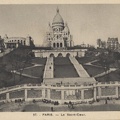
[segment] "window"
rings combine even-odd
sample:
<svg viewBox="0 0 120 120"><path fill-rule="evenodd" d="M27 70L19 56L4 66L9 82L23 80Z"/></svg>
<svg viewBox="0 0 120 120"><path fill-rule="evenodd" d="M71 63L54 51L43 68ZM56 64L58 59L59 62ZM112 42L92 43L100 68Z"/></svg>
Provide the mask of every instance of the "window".
<svg viewBox="0 0 120 120"><path fill-rule="evenodd" d="M60 43L60 47L62 47L62 43Z"/></svg>
<svg viewBox="0 0 120 120"><path fill-rule="evenodd" d="M55 43L53 43L53 47L55 47Z"/></svg>
<svg viewBox="0 0 120 120"><path fill-rule="evenodd" d="M57 47L59 47L59 43L57 43Z"/></svg>

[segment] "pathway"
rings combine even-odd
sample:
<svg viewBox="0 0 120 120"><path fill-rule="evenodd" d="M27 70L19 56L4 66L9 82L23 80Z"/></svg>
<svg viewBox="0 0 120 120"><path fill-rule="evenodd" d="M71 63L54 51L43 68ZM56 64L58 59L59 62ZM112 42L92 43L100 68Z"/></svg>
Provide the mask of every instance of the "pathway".
<svg viewBox="0 0 120 120"><path fill-rule="evenodd" d="M101 66L91 64L98 61L99 60L94 60L92 61L84 64L87 65L94 66L95 67L99 67L104 68ZM106 75L106 72L102 72L104 73L97 74L97 75L93 77L97 78L95 77L100 77ZM109 73L110 73L117 70L116 68L110 68Z"/></svg>
<svg viewBox="0 0 120 120"><path fill-rule="evenodd" d="M97 78L95 77L100 77L106 75L106 72L104 72L99 74L93 77ZM110 73L117 70L116 68L110 68L109 72L107 73Z"/></svg>
<svg viewBox="0 0 120 120"><path fill-rule="evenodd" d="M101 111L105 110L108 111L112 111L114 110L119 111L120 100L118 100L112 99L114 100L110 100L106 101L109 103L107 104L105 104L105 100L100 100L99 102L95 102L92 104L80 104L74 105L74 109L72 109L68 108L68 105L60 105L56 106L51 104L47 104L42 102L38 102L33 104L32 102L17 103L11 102L13 103L7 103L0 106L0 111L3 112L21 112L23 109L24 111L26 106L29 107L25 110L29 110L25 112L28 112L32 110L33 112L37 110L36 107L39 107L39 113L40 111L42 112L46 112L44 111L48 112L51 111L51 107L53 107L55 111L67 111L65 112L69 111L67 112L74 111L72 112L79 111Z"/></svg>
<svg viewBox="0 0 120 120"><path fill-rule="evenodd" d="M53 78L54 76L54 68L53 63L54 65L53 61L53 57L49 57L51 58L47 58L46 65L45 66L43 78Z"/></svg>
<svg viewBox="0 0 120 120"><path fill-rule="evenodd" d="M90 65L95 67L99 67L102 68L102 66L95 65L91 64L98 61L99 60L94 60L92 61L84 64L86 65Z"/></svg>
<svg viewBox="0 0 120 120"><path fill-rule="evenodd" d="M27 67L23 69L28 69L33 68L39 66L44 66L41 64L32 63L35 65L28 67ZM36 78L36 79L40 77L37 77L30 75L22 73L22 77L23 76L31 78ZM10 72L14 72L16 74L20 75L20 72L19 72L15 70Z"/></svg>
<svg viewBox="0 0 120 120"><path fill-rule="evenodd" d="M30 75L22 73L22 77L23 76L31 78L35 78L36 79L40 77L37 77ZM20 75L20 72L15 71L17 72L14 73Z"/></svg>
<svg viewBox="0 0 120 120"><path fill-rule="evenodd" d="M41 64L32 63L35 65L28 67L27 67L23 69L28 69L40 66L44 66Z"/></svg>
<svg viewBox="0 0 120 120"><path fill-rule="evenodd" d="M12 51L14 50L12 49L6 49L4 52L0 53L0 57L2 57Z"/></svg>
<svg viewBox="0 0 120 120"><path fill-rule="evenodd" d="M70 56L69 58L71 62L74 66L77 72L80 77L90 77L86 70L84 69L82 65L78 63L78 62L75 58Z"/></svg>

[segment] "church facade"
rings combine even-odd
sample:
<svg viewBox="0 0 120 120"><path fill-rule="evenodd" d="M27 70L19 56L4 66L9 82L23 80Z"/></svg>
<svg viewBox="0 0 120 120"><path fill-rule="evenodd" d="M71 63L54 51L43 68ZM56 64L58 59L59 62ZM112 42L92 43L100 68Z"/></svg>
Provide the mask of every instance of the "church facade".
<svg viewBox="0 0 120 120"><path fill-rule="evenodd" d="M33 50L33 51L35 55L35 57L52 57L50 56L57 57L64 57L68 56L77 57L75 56L79 57L83 57L85 55L85 51L87 51L87 49L67 49L69 48L73 48L74 46L73 37L70 32L70 30L67 24L67 22L66 24L60 14L59 10L57 7L56 14L55 16L54 16L52 24L49 23L48 28L46 33L45 38L43 42L43 47L47 47L52 49L48 50Z"/></svg>
<svg viewBox="0 0 120 120"><path fill-rule="evenodd" d="M49 23L48 29L46 33L45 40L43 44L43 46L48 47L50 47L54 49L63 49L68 47L72 47L74 46L72 38L72 34L71 36L69 28L66 22L65 24L64 21L59 12L59 9L57 9L55 17L53 19L52 25Z"/></svg>

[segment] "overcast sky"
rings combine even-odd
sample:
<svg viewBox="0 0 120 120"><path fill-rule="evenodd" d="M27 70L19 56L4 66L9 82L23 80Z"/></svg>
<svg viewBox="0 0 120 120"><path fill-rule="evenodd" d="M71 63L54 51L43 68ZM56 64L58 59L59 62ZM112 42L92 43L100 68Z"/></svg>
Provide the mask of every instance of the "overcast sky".
<svg viewBox="0 0 120 120"><path fill-rule="evenodd" d="M9 37L26 37L28 34L31 35L35 42L35 44L42 44L44 37L48 27L48 22L52 23L54 17L56 13L56 9L58 6L61 15L65 23L66 22L67 22L71 33L73 36L74 43L77 45L83 43L96 45L96 41L99 37L103 40L107 40L109 36L110 37L118 37L119 40L120 38L120 5L69 5L44 5L38 4L40 5L0 5L0 34L3 38L6 33Z"/></svg>

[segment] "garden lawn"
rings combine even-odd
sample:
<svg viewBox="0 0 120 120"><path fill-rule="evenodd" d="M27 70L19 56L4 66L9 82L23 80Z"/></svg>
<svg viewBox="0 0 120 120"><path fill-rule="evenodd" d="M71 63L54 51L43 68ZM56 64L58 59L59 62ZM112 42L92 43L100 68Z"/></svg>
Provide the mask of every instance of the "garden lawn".
<svg viewBox="0 0 120 120"><path fill-rule="evenodd" d="M89 65L83 65L84 69L88 72L89 75L93 77L104 72L104 68L100 67L97 67Z"/></svg>
<svg viewBox="0 0 120 120"><path fill-rule="evenodd" d="M79 77L79 76L76 70L73 65L70 61L68 57L56 57L58 58L54 58L54 77L57 78L64 78L75 77Z"/></svg>
<svg viewBox="0 0 120 120"><path fill-rule="evenodd" d="M97 57L79 57L81 58L77 57L76 56L77 61L81 64L83 64L93 61L97 59Z"/></svg>
<svg viewBox="0 0 120 120"><path fill-rule="evenodd" d="M115 70L117 71L110 72L109 74L99 77L95 78L97 81L102 82L116 81L119 81L120 83L120 70Z"/></svg>
<svg viewBox="0 0 120 120"><path fill-rule="evenodd" d="M43 76L44 70L44 66L35 66L37 67L28 68L30 69L25 69L23 70L23 74L31 75L32 76L39 77Z"/></svg>
<svg viewBox="0 0 120 120"><path fill-rule="evenodd" d="M45 65L46 63L47 58L34 58L33 60L32 58L32 63L40 64Z"/></svg>
<svg viewBox="0 0 120 120"><path fill-rule="evenodd" d="M75 69L73 65L72 64L70 65L55 65L54 70L55 68L54 73L54 77L57 78L66 78L75 77L79 77L79 76Z"/></svg>

